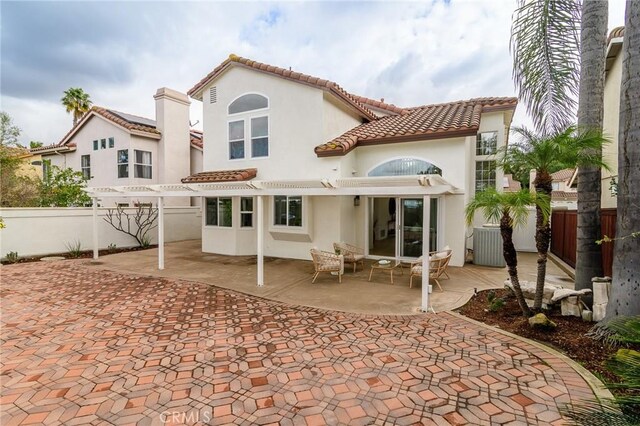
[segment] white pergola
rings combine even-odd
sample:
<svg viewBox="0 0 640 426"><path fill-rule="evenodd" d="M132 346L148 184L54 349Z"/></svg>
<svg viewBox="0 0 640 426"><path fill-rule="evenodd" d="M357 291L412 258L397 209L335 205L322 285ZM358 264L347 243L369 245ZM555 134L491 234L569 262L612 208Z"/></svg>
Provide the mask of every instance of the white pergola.
<svg viewBox="0 0 640 426"><path fill-rule="evenodd" d="M98 220L97 208L99 198L146 197L156 197L158 209L158 269L164 270L164 199L170 197L231 197L235 196L256 197L257 266L257 286L264 286L264 197L280 195L307 196L362 196L365 208L364 233L366 250L369 246L369 196L386 196L391 197L410 196L423 198L423 271L429 271L428 265L430 218L430 200L432 196L447 194L461 194L462 192L438 175L412 175L410 176L360 177L329 179L271 180L258 180L204 183L172 184L130 186L96 187L86 188L93 201L93 257L96 261L99 255ZM422 310L426 312L429 306L429 273L422 273Z"/></svg>

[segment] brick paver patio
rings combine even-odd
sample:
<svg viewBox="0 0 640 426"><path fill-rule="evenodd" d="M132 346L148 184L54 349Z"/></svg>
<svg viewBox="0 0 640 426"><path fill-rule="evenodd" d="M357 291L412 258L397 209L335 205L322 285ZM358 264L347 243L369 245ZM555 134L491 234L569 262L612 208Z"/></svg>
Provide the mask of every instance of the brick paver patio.
<svg viewBox="0 0 640 426"><path fill-rule="evenodd" d="M590 387L565 361L536 347L446 313L399 317L380 317L346 314L281 304L193 282L118 274L84 266L85 260L50 263L35 263L2 267L1 307L2 311L1 424L267 424L551 424L560 423L559 406L571 400L593 397Z"/></svg>

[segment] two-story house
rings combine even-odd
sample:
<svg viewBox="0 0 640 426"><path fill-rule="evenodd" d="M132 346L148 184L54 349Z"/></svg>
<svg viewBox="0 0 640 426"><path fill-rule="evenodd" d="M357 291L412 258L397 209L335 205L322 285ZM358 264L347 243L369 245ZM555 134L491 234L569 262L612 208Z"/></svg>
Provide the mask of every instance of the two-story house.
<svg viewBox="0 0 640 426"><path fill-rule="evenodd" d="M156 109L156 120L137 116L106 108L95 106L56 144L33 149L32 153L42 155L43 175L48 175L50 166L54 165L63 168L69 167L84 174L88 187L130 186L156 184L179 183L184 176L202 171L202 133L189 128L189 100L186 95L167 88L160 88L155 95ZM107 202L123 204L152 201L144 198L129 199L122 197ZM183 197L166 200L169 205L189 205L189 199Z"/></svg>
<svg viewBox="0 0 640 426"><path fill-rule="evenodd" d="M431 105L403 108L348 93L334 82L232 55L189 90L189 95L203 103L204 144L203 149L203 171L183 179L185 186L203 195L202 251L238 255L262 254L279 257L309 259L309 248L331 249L333 242L344 241L364 247L370 257L414 258L422 254L423 235L428 235L430 251L449 245L453 249L452 265L462 266L471 230L465 225L464 207L476 191L488 187L502 189L504 178L495 165L493 154L506 143L508 131L517 102L515 98L481 98ZM423 228L423 223L429 223L427 232Z"/></svg>

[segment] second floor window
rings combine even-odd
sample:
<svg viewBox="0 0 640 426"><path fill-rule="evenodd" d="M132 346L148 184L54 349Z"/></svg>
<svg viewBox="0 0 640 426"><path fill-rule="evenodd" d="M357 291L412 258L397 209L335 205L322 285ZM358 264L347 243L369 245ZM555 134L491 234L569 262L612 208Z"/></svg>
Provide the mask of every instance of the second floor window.
<svg viewBox="0 0 640 426"><path fill-rule="evenodd" d="M108 147L110 148L114 148L115 144L115 140L114 137L110 137L108 140Z"/></svg>
<svg viewBox="0 0 640 426"><path fill-rule="evenodd" d="M494 132L483 132L477 134L476 149L476 155L494 155L497 151L497 132L493 131Z"/></svg>
<svg viewBox="0 0 640 426"><path fill-rule="evenodd" d="M91 179L90 155L82 155L81 158L81 168L83 176L84 179L87 180Z"/></svg>
<svg viewBox="0 0 640 426"><path fill-rule="evenodd" d="M151 152L138 150L134 150L134 159L135 163L134 177L138 178L151 179L152 177L152 156Z"/></svg>
<svg viewBox="0 0 640 426"><path fill-rule="evenodd" d="M228 109L228 115L234 119L228 122L229 159L243 159L249 156L252 158L267 157L269 154L269 121L268 116L265 111L269 109L269 100L264 96L257 94L246 94L239 97L229 104Z"/></svg>
<svg viewBox="0 0 640 426"><path fill-rule="evenodd" d="M128 150L117 150L117 158L118 178L125 178L129 177L129 167Z"/></svg>

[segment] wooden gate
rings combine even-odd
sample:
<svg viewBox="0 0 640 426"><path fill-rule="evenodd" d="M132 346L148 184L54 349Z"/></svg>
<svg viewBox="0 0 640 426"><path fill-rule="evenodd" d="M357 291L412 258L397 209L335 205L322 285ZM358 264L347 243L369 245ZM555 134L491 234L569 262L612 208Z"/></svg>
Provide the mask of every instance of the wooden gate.
<svg viewBox="0 0 640 426"><path fill-rule="evenodd" d="M555 210L552 212L551 225L551 252L573 268L575 268L576 261L577 239L577 212L574 210ZM615 237L616 217L616 209L601 209L601 229L602 235L606 235L612 238ZM613 254L613 242L602 244L602 258L604 273L606 275L611 276L612 272Z"/></svg>

